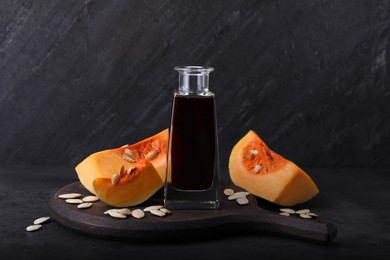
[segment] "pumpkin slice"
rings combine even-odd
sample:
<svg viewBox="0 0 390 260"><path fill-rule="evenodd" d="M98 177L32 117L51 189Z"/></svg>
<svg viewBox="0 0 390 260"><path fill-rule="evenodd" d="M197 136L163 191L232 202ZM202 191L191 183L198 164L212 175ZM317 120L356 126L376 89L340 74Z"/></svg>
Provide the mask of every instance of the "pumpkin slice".
<svg viewBox="0 0 390 260"><path fill-rule="evenodd" d="M274 203L283 206L291 206L306 202L315 196L319 191L317 187L309 175L300 168L297 165L271 150L264 142L254 131L250 130L233 148L229 159L229 169L230 177L233 183L238 186L257 196Z"/></svg>
<svg viewBox="0 0 390 260"><path fill-rule="evenodd" d="M93 183L93 186L97 197L102 201L111 206L118 207L125 207L138 205L148 199L164 185L158 173L151 163L145 160L142 160L137 162L134 166L130 166L128 169L122 168L122 174L115 174L110 178L96 178Z"/></svg>
<svg viewBox="0 0 390 260"><path fill-rule="evenodd" d="M168 146L168 128L153 136L147 138L134 144L123 146L119 148L109 149L94 153L90 155L77 165L75 169L78 175L79 180L86 189L96 195L93 185L93 181L97 178L111 178L114 173L118 173L123 165L126 169L134 167L139 160L147 160L151 162L158 173L162 181L165 182L167 160L166 162L166 157Z"/></svg>

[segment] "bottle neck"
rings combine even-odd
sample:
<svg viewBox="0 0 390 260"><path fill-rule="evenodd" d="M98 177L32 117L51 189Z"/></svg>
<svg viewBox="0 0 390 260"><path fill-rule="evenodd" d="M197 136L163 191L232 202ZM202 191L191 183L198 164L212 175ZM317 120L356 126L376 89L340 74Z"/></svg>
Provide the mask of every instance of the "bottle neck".
<svg viewBox="0 0 390 260"><path fill-rule="evenodd" d="M209 91L209 73L215 69L210 67L198 66L181 66L174 69L179 72L179 84L177 94L180 95L192 95L209 96L214 94Z"/></svg>

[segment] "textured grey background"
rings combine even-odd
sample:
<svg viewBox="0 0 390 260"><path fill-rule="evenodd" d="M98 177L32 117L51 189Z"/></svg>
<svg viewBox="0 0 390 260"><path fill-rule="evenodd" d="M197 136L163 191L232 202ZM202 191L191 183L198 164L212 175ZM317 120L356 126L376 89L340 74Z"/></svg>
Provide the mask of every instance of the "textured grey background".
<svg viewBox="0 0 390 260"><path fill-rule="evenodd" d="M217 96L218 126L222 165L226 165L233 145L250 129L254 130L277 152L303 166L390 166L390 71L388 67L390 59L390 1L321 1L317 0L297 1L239 1L182 1L152 0L146 1L120 0L114 1L92 0L88 1L74 0L0 0L0 165L74 165L93 152L135 142L168 127L172 93L177 85L177 74L172 68L177 65L209 65L216 68L211 77L210 88Z"/></svg>

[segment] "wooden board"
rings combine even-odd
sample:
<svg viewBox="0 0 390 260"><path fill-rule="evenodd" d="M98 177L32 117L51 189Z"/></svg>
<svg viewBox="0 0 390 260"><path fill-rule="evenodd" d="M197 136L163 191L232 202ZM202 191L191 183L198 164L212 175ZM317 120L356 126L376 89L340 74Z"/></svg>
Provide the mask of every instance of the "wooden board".
<svg viewBox="0 0 390 260"><path fill-rule="evenodd" d="M191 239L196 238L204 239L216 236L225 236L237 234L268 234L285 235L291 237L304 239L317 242L329 242L336 237L337 229L333 224L317 219L303 219L296 215L287 217L279 215L278 207L274 210L267 210L258 206L257 199L253 195L248 195L249 205L241 206L234 201L229 201L225 195L221 194L221 207L217 210L172 210L172 214L164 217L158 217L148 213L142 220L131 217L124 219L115 219L103 213L111 207L100 201L94 203L92 207L87 209L78 209L76 205L68 204L63 199L57 198L59 194L74 192L80 193L84 196L91 195L78 181L62 188L51 197L49 204L50 214L57 222L69 228L88 234L110 238L125 239L132 239L138 241L166 241ZM138 208L142 209L148 205L163 205L163 195L161 191L142 205L130 209ZM234 186L230 185L222 185L222 189ZM232 187L237 191L238 187Z"/></svg>

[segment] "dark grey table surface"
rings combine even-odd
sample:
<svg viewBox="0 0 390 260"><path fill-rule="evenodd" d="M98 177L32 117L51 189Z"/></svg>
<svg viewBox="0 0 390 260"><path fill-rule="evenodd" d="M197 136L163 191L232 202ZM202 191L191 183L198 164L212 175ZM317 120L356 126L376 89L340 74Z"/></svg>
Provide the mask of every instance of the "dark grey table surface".
<svg viewBox="0 0 390 260"><path fill-rule="evenodd" d="M51 257L58 259L97 259L123 257L137 259L257 259L264 257L275 259L281 258L326 259L335 258L390 259L390 169L358 169L346 168L340 169L304 168L312 177L320 189L320 194L302 207L307 207L320 215L321 219L332 223L338 227L337 238L327 245L270 234L256 234L234 233L208 239L207 230L203 239L177 241L151 242L118 241L95 237L73 231L53 221L44 225L42 229L36 232L26 232L25 228L36 218L48 215L48 201L56 191L66 185L78 180L73 167L23 166L2 166L0 170L0 259L47 259ZM222 180L227 178L227 168L222 168Z"/></svg>

